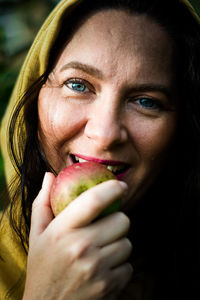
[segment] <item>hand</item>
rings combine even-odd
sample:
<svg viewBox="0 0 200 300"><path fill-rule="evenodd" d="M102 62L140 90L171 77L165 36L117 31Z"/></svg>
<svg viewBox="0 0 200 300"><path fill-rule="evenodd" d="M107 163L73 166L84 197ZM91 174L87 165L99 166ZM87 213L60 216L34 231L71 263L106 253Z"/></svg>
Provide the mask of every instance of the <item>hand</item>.
<svg viewBox="0 0 200 300"><path fill-rule="evenodd" d="M81 194L78 198L73 201L54 219L50 205L50 192L54 179L53 174L47 173L44 179L42 189L33 203L30 236L30 243L27 266L27 275L24 295L23 300L46 299L86 300L89 299L115 299L115 296L124 288L131 278L132 272L132 268L130 264L126 262L131 252L131 244L126 237L130 224L129 219L121 212L116 213L95 221L96 218L103 209L118 198L123 195L125 188L116 180L112 180L104 182L96 186Z"/></svg>

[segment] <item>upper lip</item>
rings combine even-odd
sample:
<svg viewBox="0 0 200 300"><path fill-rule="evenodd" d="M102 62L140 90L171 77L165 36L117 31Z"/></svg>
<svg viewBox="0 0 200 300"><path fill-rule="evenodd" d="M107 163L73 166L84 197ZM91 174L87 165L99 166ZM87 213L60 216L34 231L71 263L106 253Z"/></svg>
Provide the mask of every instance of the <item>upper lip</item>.
<svg viewBox="0 0 200 300"><path fill-rule="evenodd" d="M114 166L123 165L130 166L130 164L123 161L113 160L102 159L100 158L92 157L84 155L77 154L73 153L72 155L73 155L88 161L91 161L106 165Z"/></svg>

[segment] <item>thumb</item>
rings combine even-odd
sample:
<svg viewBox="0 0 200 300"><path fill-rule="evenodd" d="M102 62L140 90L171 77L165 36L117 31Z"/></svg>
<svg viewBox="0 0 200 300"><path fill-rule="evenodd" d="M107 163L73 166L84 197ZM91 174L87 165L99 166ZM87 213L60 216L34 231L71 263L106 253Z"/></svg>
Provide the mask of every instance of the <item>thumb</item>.
<svg viewBox="0 0 200 300"><path fill-rule="evenodd" d="M30 238L30 243L38 237L47 227L54 217L51 207L50 202L50 194L51 190L55 177L53 174L49 172L45 174L43 181L42 187L38 195L34 201L32 207L31 223Z"/></svg>

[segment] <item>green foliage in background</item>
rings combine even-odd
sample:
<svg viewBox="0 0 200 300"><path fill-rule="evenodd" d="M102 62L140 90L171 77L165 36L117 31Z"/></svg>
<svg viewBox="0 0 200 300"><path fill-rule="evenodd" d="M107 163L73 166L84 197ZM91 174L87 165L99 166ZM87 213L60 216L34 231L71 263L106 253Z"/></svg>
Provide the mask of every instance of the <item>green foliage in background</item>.
<svg viewBox="0 0 200 300"><path fill-rule="evenodd" d="M200 0L192 0L190 1L194 7L198 12L199 16L200 14Z"/></svg>
<svg viewBox="0 0 200 300"><path fill-rule="evenodd" d="M1 120L5 110L18 74L26 54L37 32L48 14L59 1L57 0L0 0L0 120ZM2 192L5 188L4 166L2 156L0 151L0 210L3 206L3 197Z"/></svg>

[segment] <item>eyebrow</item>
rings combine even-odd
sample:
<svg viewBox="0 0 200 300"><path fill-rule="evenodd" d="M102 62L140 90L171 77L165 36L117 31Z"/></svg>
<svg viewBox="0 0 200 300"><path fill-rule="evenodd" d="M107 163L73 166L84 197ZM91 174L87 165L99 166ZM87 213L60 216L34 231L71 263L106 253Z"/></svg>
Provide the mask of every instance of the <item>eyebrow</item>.
<svg viewBox="0 0 200 300"><path fill-rule="evenodd" d="M130 92L160 92L166 95L168 99L172 99L172 89L167 87L167 86L161 84L151 83L146 83L142 84L138 84L134 85L127 90ZM76 69L77 69L86 73L99 79L103 79L104 77L102 72L98 69L90 65L81 63L77 61L73 61L66 64L61 67L60 72L71 68Z"/></svg>
<svg viewBox="0 0 200 300"><path fill-rule="evenodd" d="M143 84L137 84L130 88L129 91L130 92L160 92L164 94L165 94L168 99L172 99L173 94L172 89L167 87L167 86L160 84L152 83L148 84L150 83L145 84L145 83Z"/></svg>
<svg viewBox="0 0 200 300"><path fill-rule="evenodd" d="M103 79L103 73L98 69L92 66L75 61L71 61L73 62L70 62L64 65L60 70L60 72L64 71L64 70L72 68L77 69L89 74L90 75L95 77L99 79Z"/></svg>

